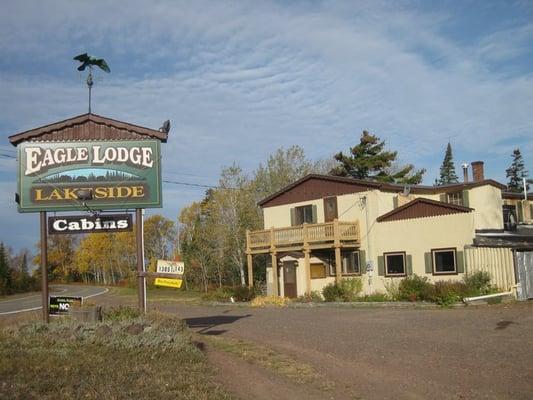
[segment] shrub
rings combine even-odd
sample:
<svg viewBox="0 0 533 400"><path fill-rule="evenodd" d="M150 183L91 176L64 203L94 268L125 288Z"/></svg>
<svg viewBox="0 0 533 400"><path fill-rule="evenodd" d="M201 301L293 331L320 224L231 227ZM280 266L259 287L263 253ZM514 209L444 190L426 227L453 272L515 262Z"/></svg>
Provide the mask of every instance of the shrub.
<svg viewBox="0 0 533 400"><path fill-rule="evenodd" d="M429 281L428 277L420 277L416 274L405 278L400 282L399 287L399 299L404 300L412 301L427 300L431 300L434 295L434 287Z"/></svg>
<svg viewBox="0 0 533 400"><path fill-rule="evenodd" d="M263 307L269 305L282 307L285 306L290 303L291 300L287 298L275 296L257 296L249 303L253 307Z"/></svg>
<svg viewBox="0 0 533 400"><path fill-rule="evenodd" d="M490 273L483 271L477 271L464 277L463 280L468 289L468 294L472 296L490 294L493 290L493 289L490 283L491 281L491 277Z"/></svg>
<svg viewBox="0 0 533 400"><path fill-rule="evenodd" d="M336 284L334 283L330 283L323 288L322 293L323 296L325 301L328 302L342 301L342 291L340 287Z"/></svg>
<svg viewBox="0 0 533 400"><path fill-rule="evenodd" d="M348 302L355 301L362 290L363 284L361 278L357 277L353 277L355 278L350 278L341 280L339 284L342 294L342 301Z"/></svg>
<svg viewBox="0 0 533 400"><path fill-rule="evenodd" d="M468 294L468 288L463 282L457 281L436 281L433 286L433 295L431 300L442 306L447 307L451 305L460 301L464 297Z"/></svg>
<svg viewBox="0 0 533 400"><path fill-rule="evenodd" d="M205 301L227 302L231 300L229 299L234 295L234 291L233 288L229 287L221 287L223 288L218 288L215 290L202 294L201 298Z"/></svg>
<svg viewBox="0 0 533 400"><path fill-rule="evenodd" d="M384 281L384 286L388 297L392 300L400 300L399 283L398 281L393 279L391 277L389 281Z"/></svg>
<svg viewBox="0 0 533 400"><path fill-rule="evenodd" d="M328 285L324 288L322 293L324 297L325 301L330 302L335 301L339 301L348 302L355 301L362 289L362 280L358 277L354 278L350 278L341 280L338 284L334 283Z"/></svg>
<svg viewBox="0 0 533 400"><path fill-rule="evenodd" d="M242 302L248 302L255 298L256 296L256 290L254 287L242 286L238 286L233 289L233 296L235 300L235 301Z"/></svg>
<svg viewBox="0 0 533 400"><path fill-rule="evenodd" d="M323 298L319 291L312 291L311 293L307 293L298 297L298 298L293 301L304 303L313 303L322 302Z"/></svg>

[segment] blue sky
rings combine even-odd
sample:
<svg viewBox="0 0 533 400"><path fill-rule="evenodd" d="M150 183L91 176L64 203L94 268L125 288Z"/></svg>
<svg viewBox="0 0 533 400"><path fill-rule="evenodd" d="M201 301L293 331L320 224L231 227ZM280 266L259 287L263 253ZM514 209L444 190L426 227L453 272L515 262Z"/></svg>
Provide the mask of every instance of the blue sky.
<svg viewBox="0 0 533 400"><path fill-rule="evenodd" d="M477 160L485 160L486 176L503 182L513 148L520 148L533 175L533 1L269 1L149 1L3 1L0 17L0 154L11 154L7 135L84 113L87 108L84 76L77 72L73 56L85 52L107 59L113 73L99 74L93 93L93 113L157 129L166 118L173 122L170 137L163 151L163 176L169 179L202 184L216 184L221 167L236 162L248 173L279 147L300 144L311 159L323 159L356 143L363 128L385 139L388 147L399 152L400 159L428 169L425 182L431 184L436 177L448 139L452 143L456 165ZM18 215L13 199L16 188L15 161L0 156L0 240L16 248L32 248L38 237L38 215ZM174 219L182 206L203 196L203 189L187 186L165 185L163 214Z"/></svg>

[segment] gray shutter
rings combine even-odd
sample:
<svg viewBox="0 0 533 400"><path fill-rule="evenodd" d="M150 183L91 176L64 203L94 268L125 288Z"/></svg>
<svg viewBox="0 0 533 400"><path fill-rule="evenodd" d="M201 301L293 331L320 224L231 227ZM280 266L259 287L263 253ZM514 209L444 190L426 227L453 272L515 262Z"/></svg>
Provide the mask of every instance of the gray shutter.
<svg viewBox="0 0 533 400"><path fill-rule="evenodd" d="M316 205L312 205L312 223L315 224L317 223L317 207Z"/></svg>
<svg viewBox="0 0 533 400"><path fill-rule="evenodd" d="M291 208L290 211L291 226L295 226L296 224L296 210L295 208Z"/></svg>
<svg viewBox="0 0 533 400"><path fill-rule="evenodd" d="M432 253L430 252L426 252L425 254L424 252L425 266L425 272L429 274L432 274L433 272L432 257Z"/></svg>
<svg viewBox="0 0 533 400"><path fill-rule="evenodd" d="M359 270L360 274L362 274L366 273L366 262L365 251L363 250L359 250Z"/></svg>
<svg viewBox="0 0 533 400"><path fill-rule="evenodd" d="M463 190L462 193L463 206L465 207L469 207L469 191L467 190Z"/></svg>
<svg viewBox="0 0 533 400"><path fill-rule="evenodd" d="M395 210L398 206L398 196L397 194L394 198L393 196L393 207Z"/></svg>
<svg viewBox="0 0 533 400"><path fill-rule="evenodd" d="M378 275L382 276L385 275L385 271L384 258L383 256L378 256Z"/></svg>
<svg viewBox="0 0 533 400"><path fill-rule="evenodd" d="M457 263L456 268L458 273L463 273L465 272L464 253L463 251L457 251L456 254L456 261Z"/></svg>
<svg viewBox="0 0 533 400"><path fill-rule="evenodd" d="M406 255L406 273L408 276L413 274L412 256L413 255Z"/></svg>
<svg viewBox="0 0 533 400"><path fill-rule="evenodd" d="M447 201L446 196L447 198L446 194L440 194L439 199L441 202L445 202Z"/></svg>
<svg viewBox="0 0 533 400"><path fill-rule="evenodd" d="M519 201L516 206L517 214L518 223L519 222L524 222L524 218L523 213L522 203Z"/></svg>

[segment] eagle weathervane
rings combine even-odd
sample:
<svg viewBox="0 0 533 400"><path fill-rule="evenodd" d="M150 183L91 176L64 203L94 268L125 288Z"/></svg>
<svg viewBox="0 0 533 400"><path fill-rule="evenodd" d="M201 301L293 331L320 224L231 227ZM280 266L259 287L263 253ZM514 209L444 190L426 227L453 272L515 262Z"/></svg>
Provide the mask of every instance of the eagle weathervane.
<svg viewBox="0 0 533 400"><path fill-rule="evenodd" d="M84 71L89 66L89 73L86 81L89 91L89 115L91 112L91 90L93 85L93 81L92 72L94 66L96 66L108 73L110 73L110 69L108 65L104 59L98 59L94 56L90 56L86 53L83 53L73 58L73 59L82 63L77 69L79 71Z"/></svg>

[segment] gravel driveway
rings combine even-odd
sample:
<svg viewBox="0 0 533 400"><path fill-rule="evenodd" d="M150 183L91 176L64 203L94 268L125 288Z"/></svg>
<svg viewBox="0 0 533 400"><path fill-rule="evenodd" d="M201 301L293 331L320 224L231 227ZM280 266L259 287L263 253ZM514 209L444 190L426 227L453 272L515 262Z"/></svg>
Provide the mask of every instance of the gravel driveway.
<svg viewBox="0 0 533 400"><path fill-rule="evenodd" d="M310 364L326 377L345 387L358 398L367 399L533 399L533 302L516 304L446 310L307 308L256 308L228 306L209 307L178 304L162 306L163 310L174 312L187 320L190 327L202 333L225 336L260 343Z"/></svg>

